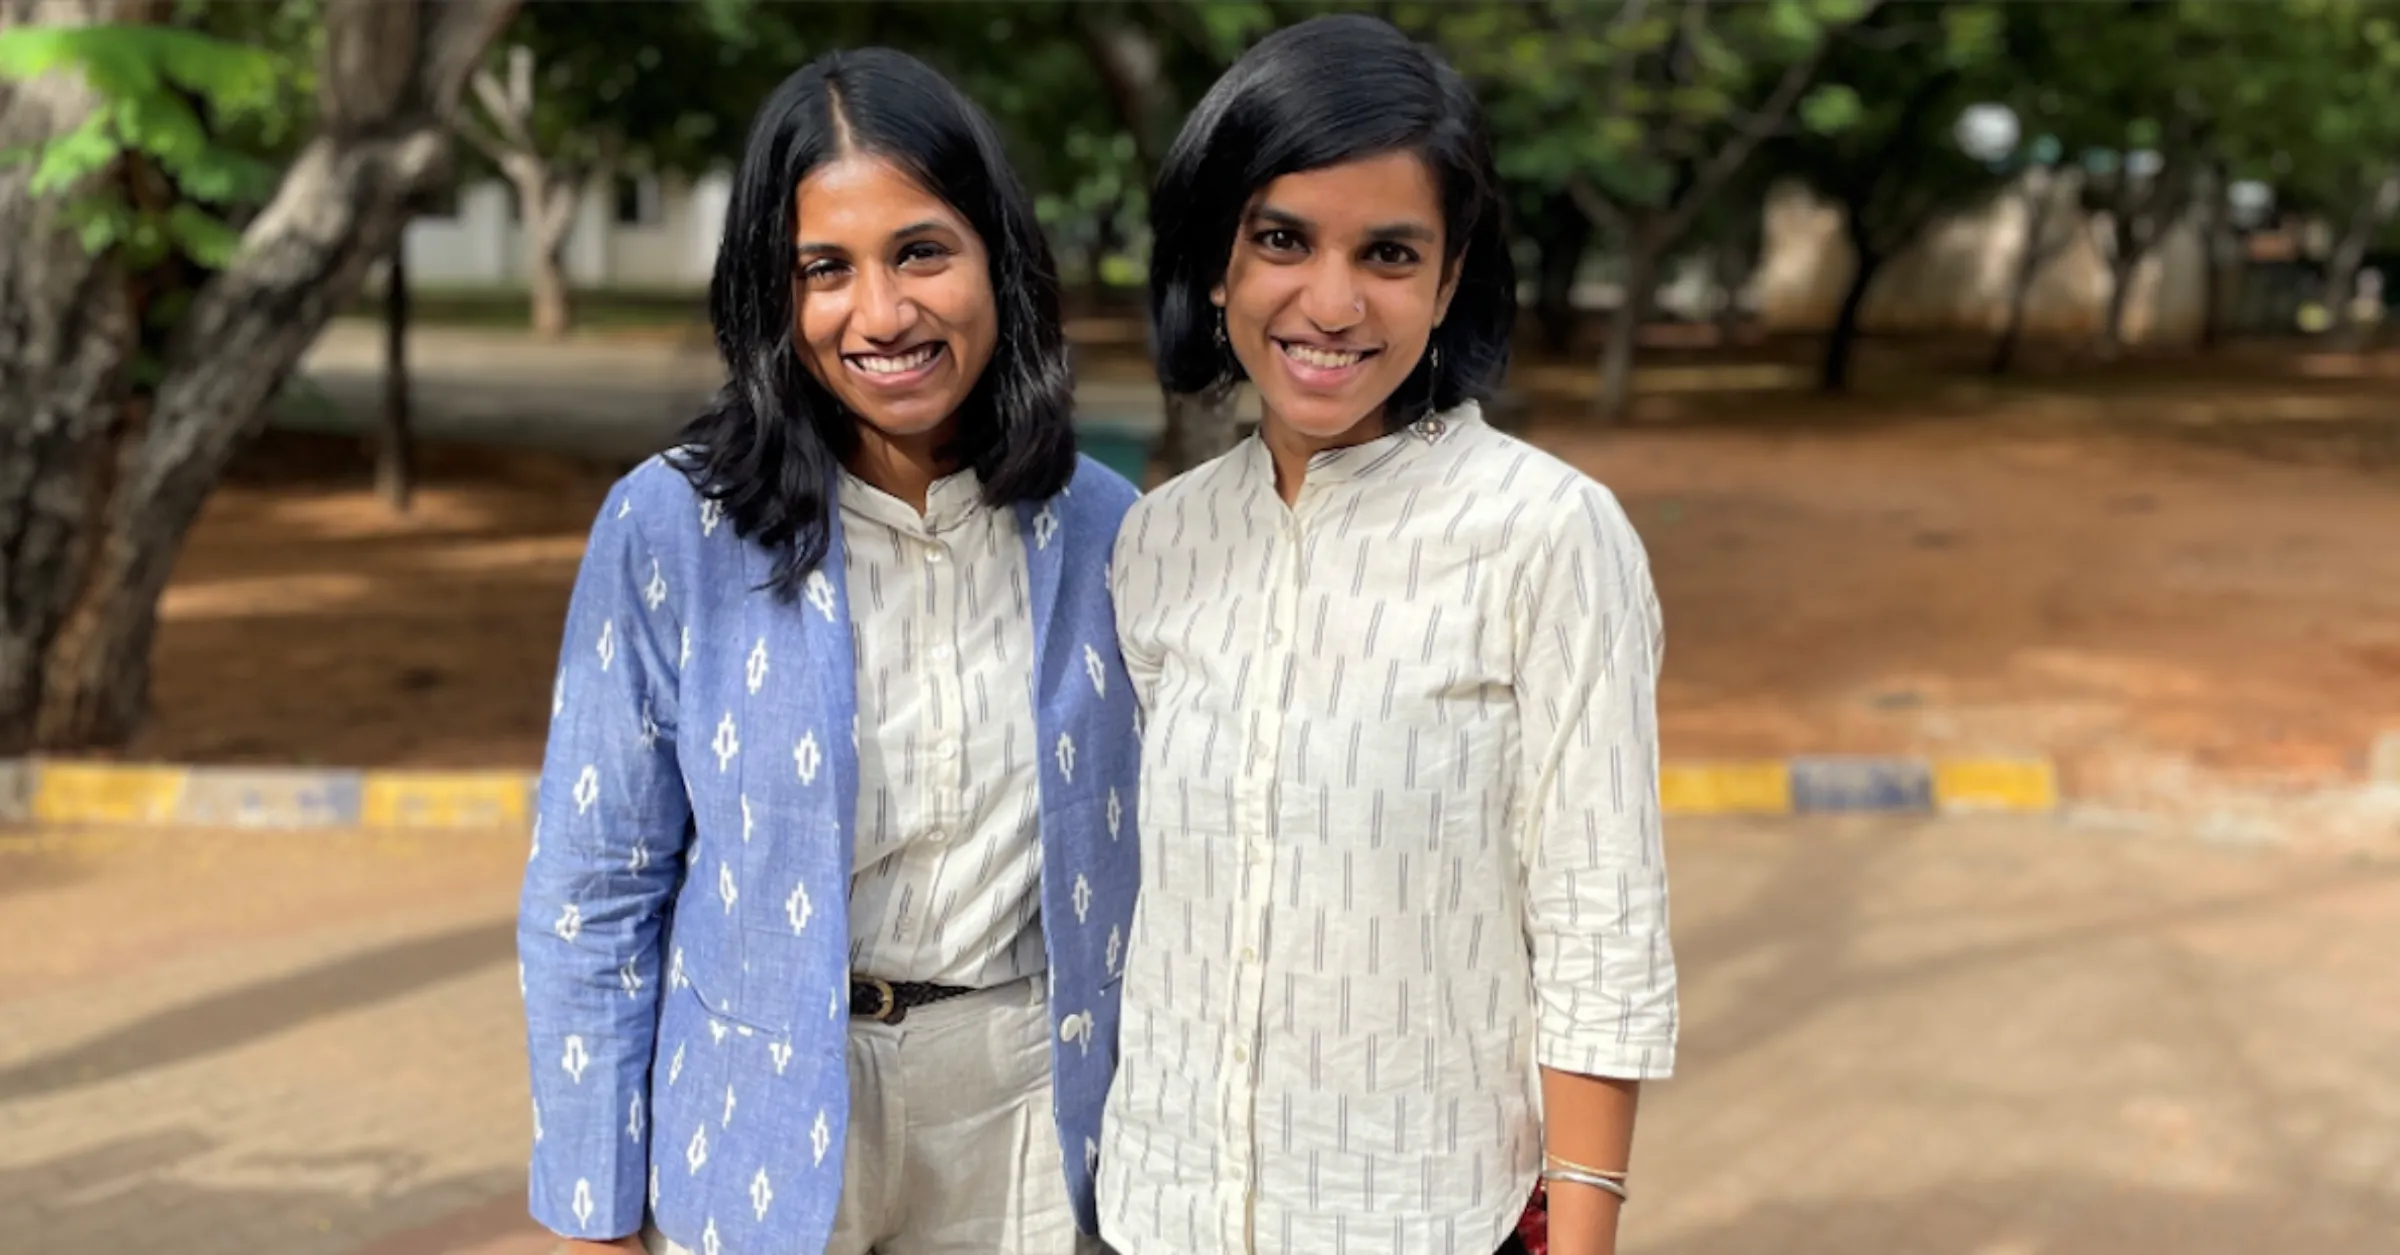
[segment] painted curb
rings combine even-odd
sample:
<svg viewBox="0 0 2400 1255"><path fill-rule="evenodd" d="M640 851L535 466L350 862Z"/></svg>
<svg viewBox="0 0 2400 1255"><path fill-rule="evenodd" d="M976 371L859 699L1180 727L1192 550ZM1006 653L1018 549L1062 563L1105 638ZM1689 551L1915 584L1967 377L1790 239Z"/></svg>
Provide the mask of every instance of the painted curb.
<svg viewBox="0 0 2400 1255"><path fill-rule="evenodd" d="M538 775L519 771L431 771L209 767L0 759L0 822L75 825L169 825L265 829L316 828L394 830L483 829L526 826L533 816ZM1668 816L1770 816L1853 813L1918 814L1985 812L2049 813L2060 806L2055 771L2048 759L1805 756L1787 759L1668 763L1659 772L1663 809ZM2400 737L2393 737L2389 767L2400 780Z"/></svg>
<svg viewBox="0 0 2400 1255"><path fill-rule="evenodd" d="M120 764L37 759L0 761L0 822L64 825L154 825L262 829L334 828L401 829L485 828L528 824L532 813L534 774L514 771L441 772Z"/></svg>
<svg viewBox="0 0 2400 1255"><path fill-rule="evenodd" d="M2060 804L2055 769L2048 760L2039 757L1931 759L1910 757L1806 756L1784 759L1665 764L1661 770L1661 796L1669 816L1888 813L2054 812Z"/></svg>

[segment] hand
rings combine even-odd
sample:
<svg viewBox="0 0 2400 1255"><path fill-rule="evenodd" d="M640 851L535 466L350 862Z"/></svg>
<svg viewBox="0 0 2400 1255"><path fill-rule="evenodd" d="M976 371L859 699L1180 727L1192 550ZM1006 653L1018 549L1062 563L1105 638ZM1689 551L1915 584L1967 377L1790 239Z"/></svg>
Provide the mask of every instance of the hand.
<svg viewBox="0 0 2400 1255"><path fill-rule="evenodd" d="M565 1239L554 1251L554 1255L647 1255L647 1250L639 1234L612 1240L602 1241L579 1239Z"/></svg>

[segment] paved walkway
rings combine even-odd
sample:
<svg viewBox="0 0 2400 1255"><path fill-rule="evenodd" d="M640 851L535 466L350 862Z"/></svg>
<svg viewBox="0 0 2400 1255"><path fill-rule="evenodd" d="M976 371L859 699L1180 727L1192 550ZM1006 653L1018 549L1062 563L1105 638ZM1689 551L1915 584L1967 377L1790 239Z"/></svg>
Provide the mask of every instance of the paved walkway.
<svg viewBox="0 0 2400 1255"><path fill-rule="evenodd" d="M659 448L719 385L724 374L711 346L655 338L591 335L547 343L510 330L432 326L412 330L410 348L412 403L420 435L430 438L534 446L633 459ZM337 320L300 364L300 377L274 418L283 427L340 431L363 431L379 420L383 383L381 327L373 322ZM1078 419L1088 429L1126 439L1149 436L1163 423L1162 403L1153 383L1086 379L1077 389Z"/></svg>
<svg viewBox="0 0 2400 1255"><path fill-rule="evenodd" d="M2170 1251L2183 1255L2388 1253L2400 1217L2400 864L2101 835L2032 820L1679 824L1671 837L1687 1027L1682 1074L1645 1099L1627 1255L2068 1255ZM522 1164L527 1122L510 924L522 837L210 834L51 837L0 835L0 1249L42 1255L536 1255L550 1246L522 1220Z"/></svg>

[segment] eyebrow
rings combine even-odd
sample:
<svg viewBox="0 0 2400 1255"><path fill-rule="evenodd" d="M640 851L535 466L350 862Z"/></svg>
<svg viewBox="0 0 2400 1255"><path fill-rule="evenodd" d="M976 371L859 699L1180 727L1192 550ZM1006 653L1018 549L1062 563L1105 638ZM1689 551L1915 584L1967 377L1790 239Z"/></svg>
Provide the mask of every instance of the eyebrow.
<svg viewBox="0 0 2400 1255"><path fill-rule="evenodd" d="M898 241L953 229L951 223L938 219L926 219L907 225L892 233L888 239ZM797 252L804 254L846 255L848 251L844 246L832 243L803 241L797 245Z"/></svg>
<svg viewBox="0 0 2400 1255"><path fill-rule="evenodd" d="M1379 225L1369 229L1367 233L1370 240L1430 244L1438 238L1434 229L1410 220ZM1315 224L1303 216L1269 205L1262 205L1250 214L1252 224L1268 224L1305 233L1315 231Z"/></svg>

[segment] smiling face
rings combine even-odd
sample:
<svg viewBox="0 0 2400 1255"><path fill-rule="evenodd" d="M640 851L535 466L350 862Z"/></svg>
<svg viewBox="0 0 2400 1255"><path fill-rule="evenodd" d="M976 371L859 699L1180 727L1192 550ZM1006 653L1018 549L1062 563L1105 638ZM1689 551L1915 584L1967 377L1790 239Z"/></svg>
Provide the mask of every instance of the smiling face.
<svg viewBox="0 0 2400 1255"><path fill-rule="evenodd" d="M794 341L809 372L869 429L861 436L903 445L933 447L947 441L961 407L994 355L998 321L985 244L959 213L891 163L869 154L848 154L818 167L800 182L794 201L798 236Z"/></svg>
<svg viewBox="0 0 2400 1255"><path fill-rule="evenodd" d="M1397 152L1277 178L1253 198L1239 227L1224 282L1211 296L1224 310L1226 341L1261 394L1265 418L1310 444L1330 446L1378 436L1384 405L1419 363L1454 291L1454 275L1445 274L1443 217L1434 175L1415 153Z"/></svg>

